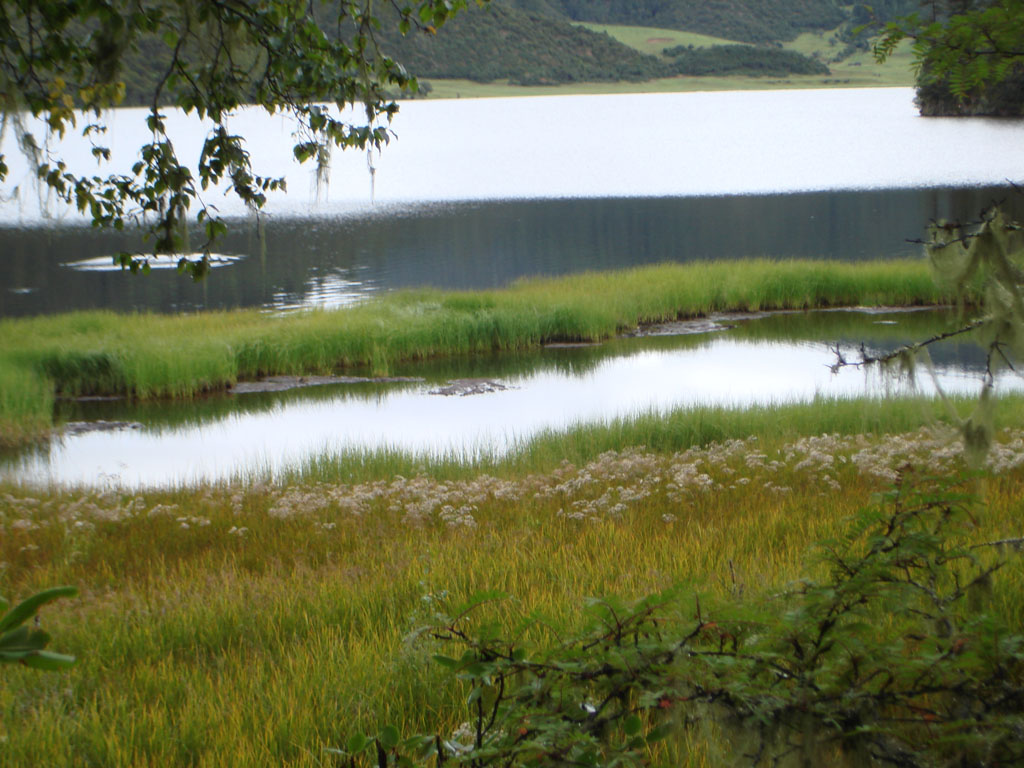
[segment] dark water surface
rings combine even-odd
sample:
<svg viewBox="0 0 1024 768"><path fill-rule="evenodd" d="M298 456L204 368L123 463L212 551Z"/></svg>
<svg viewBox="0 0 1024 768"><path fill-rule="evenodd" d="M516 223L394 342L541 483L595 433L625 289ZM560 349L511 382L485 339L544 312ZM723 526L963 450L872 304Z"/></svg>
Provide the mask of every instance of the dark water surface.
<svg viewBox="0 0 1024 768"><path fill-rule="evenodd" d="M486 201L413 205L388 204L351 213L305 218L269 218L263 254L253 221L239 220L217 250L236 259L197 284L171 270L154 270L149 276L135 276L108 266L111 254L140 247L136 235L96 231L84 226L0 227L0 316L23 316L91 308L168 311L253 307L277 310L303 307L344 305L381 291L421 286L457 289L501 287L525 275L558 275L663 262L754 257L835 259L845 261L916 256L921 246L907 241L920 238L929 219L974 220L982 209L999 200L1018 216L1024 216L1024 197L1011 194L1006 187L881 190L663 198L610 198Z"/></svg>

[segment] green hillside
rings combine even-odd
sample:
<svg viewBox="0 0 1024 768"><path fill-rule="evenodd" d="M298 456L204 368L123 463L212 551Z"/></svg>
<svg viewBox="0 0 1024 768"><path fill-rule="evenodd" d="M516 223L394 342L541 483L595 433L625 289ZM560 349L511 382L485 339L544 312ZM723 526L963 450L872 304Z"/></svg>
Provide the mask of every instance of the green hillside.
<svg viewBox="0 0 1024 768"><path fill-rule="evenodd" d="M865 5L840 5L841 0L493 0L483 9L474 4L433 35L415 33L405 38L398 34L396 20L383 10L383 23L376 36L382 48L423 81L471 84L466 94L485 95L475 85L495 83L497 87L613 87L664 91L714 88L902 84L904 76L878 78L865 43L849 39L856 22L904 11L917 0L880 0L871 12ZM162 40L146 40L125 73L128 104L148 104L155 83L166 69L168 53ZM456 95L467 89L440 85L439 94Z"/></svg>
<svg viewBox="0 0 1024 768"><path fill-rule="evenodd" d="M482 10L472 7L433 35L413 35L403 38L396 34L393 26L380 36L384 49L420 78L458 78L481 82L505 80L517 85L535 85L571 82L644 81L672 74L666 63L653 56L647 55L604 34L596 33L553 16L521 9L510 3L498 2Z"/></svg>
<svg viewBox="0 0 1024 768"><path fill-rule="evenodd" d="M592 82L643 82L682 75L722 74L752 76L800 74L829 74L828 67L801 54L764 47L740 46L721 38L700 37L681 31L702 46L711 43L730 43L693 51L678 49L670 53L653 38L654 45L645 50L625 44L611 35L568 22L550 9L553 0L498 0L486 8L469 10L431 36L419 35L405 38L385 31L386 50L421 78L459 79L478 82L504 81L521 86Z"/></svg>

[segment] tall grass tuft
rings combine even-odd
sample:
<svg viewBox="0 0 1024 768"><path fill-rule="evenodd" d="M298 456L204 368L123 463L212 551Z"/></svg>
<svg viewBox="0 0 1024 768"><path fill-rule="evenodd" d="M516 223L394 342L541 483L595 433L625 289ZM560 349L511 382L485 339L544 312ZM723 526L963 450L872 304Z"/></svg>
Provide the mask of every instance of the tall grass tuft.
<svg viewBox="0 0 1024 768"><path fill-rule="evenodd" d="M29 368L19 366L0 355L0 448L13 447L48 430L52 422L54 400L52 384L42 375Z"/></svg>

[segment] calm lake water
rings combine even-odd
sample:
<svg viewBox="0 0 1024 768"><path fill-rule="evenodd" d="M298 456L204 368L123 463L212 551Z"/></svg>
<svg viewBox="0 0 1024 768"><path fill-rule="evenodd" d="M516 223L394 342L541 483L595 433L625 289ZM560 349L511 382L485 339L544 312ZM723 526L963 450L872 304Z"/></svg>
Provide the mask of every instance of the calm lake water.
<svg viewBox="0 0 1024 768"><path fill-rule="evenodd" d="M230 126L250 137L260 172L289 177L289 192L270 199L265 252L260 247L253 222L241 219L217 250L232 258L208 280L196 285L168 270L144 278L109 270L111 254L140 247L138 236L103 234L83 227L75 215L52 207L47 221L10 136L4 146L13 170L0 207L0 316L19 316L94 307L169 311L247 306L275 309L343 305L383 290L425 285L447 288L497 287L520 277L670 261L741 257L867 259L914 255L925 224L932 218L973 219L983 207L1001 199L1023 216L1024 203L1000 186L1024 170L1024 125L1022 121L917 117L910 88L521 98L407 102L394 125L396 137L375 163L373 197L364 153L336 153L328 190L317 200L308 171L290 159L291 127L281 118L244 112ZM113 168L127 168L145 137L141 110L122 110L112 122ZM180 154L195 153L205 131L199 123L171 118ZM206 199L228 215L242 213L233 200L212 192Z"/></svg>
<svg viewBox="0 0 1024 768"><path fill-rule="evenodd" d="M68 435L38 449L0 460L0 477L34 484L156 486L257 477L272 478L321 457L355 451L397 449L427 456L502 454L541 432L685 406L708 404L746 405L804 401L819 398L935 391L931 380L923 376L915 387L850 368L834 376L827 367L835 359L824 339L845 344L849 357L862 341L875 354L946 328L954 318L935 312L892 313L820 312L774 315L747 321L725 321L734 327L704 334L614 340L596 347L543 349L532 353L440 361L394 372L423 377L423 382L339 384L274 393L223 395L186 403L64 403L61 416L70 420L138 422L133 427ZM932 351L942 388L949 393L978 393L984 362L976 346L945 343ZM437 391L450 380L483 378L507 388L473 395L442 395ZM1005 376L998 383L1002 390L1021 389L1021 380Z"/></svg>

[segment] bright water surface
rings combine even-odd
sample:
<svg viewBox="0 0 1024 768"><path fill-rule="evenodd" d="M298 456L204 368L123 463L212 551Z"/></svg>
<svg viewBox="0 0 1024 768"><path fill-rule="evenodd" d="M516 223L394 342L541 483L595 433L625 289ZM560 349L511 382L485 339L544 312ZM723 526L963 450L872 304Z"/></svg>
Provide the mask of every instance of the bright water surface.
<svg viewBox="0 0 1024 768"><path fill-rule="evenodd" d="M66 404L63 415L70 419L139 420L143 427L65 436L40 449L0 462L0 477L32 483L89 484L104 482L133 486L169 485L243 477L274 477L323 456L354 451L398 449L428 456L502 454L541 432L685 406L714 404L743 405L806 401L816 398L934 391L930 379L920 379L917 389L850 368L834 376L827 367L835 359L824 339L844 343L852 360L854 346L863 341L876 353L946 328L953 319L931 312L894 313L826 312L788 314L736 323L736 328L698 335L621 339L596 347L546 349L531 354L448 361L395 371L425 377L422 383L333 385L269 394L225 395L188 403L160 404L94 403ZM946 344L932 352L945 391L977 393L984 364L975 346ZM498 381L509 389L484 394L446 396L432 393L451 379L482 378ZM1023 388L1019 379L1005 378L998 383L1003 390Z"/></svg>

